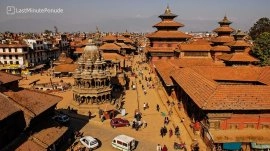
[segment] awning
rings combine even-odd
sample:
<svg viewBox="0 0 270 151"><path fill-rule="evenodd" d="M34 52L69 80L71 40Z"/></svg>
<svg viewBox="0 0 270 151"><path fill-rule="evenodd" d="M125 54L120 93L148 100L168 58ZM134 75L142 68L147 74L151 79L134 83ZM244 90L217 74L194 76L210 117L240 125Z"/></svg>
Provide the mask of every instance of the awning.
<svg viewBox="0 0 270 151"><path fill-rule="evenodd" d="M270 149L270 144L258 144L254 142L252 142L251 145L252 148L255 149Z"/></svg>
<svg viewBox="0 0 270 151"><path fill-rule="evenodd" d="M223 149L228 150L237 150L241 149L241 145L243 145L239 142L231 142L229 143L223 143Z"/></svg>

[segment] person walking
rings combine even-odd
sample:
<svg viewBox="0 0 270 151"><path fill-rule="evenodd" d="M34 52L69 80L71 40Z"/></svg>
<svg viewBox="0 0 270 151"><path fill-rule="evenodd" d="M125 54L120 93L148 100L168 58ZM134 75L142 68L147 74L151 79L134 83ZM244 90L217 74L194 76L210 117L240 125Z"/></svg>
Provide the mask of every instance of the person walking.
<svg viewBox="0 0 270 151"><path fill-rule="evenodd" d="M160 104L157 104L156 109L159 113L160 108L159 105Z"/></svg>
<svg viewBox="0 0 270 151"><path fill-rule="evenodd" d="M160 134L163 139L164 133L163 126L162 128L161 126L160 133Z"/></svg>
<svg viewBox="0 0 270 151"><path fill-rule="evenodd" d="M159 144L158 144L156 149L157 151L161 151L162 149L161 145Z"/></svg>
<svg viewBox="0 0 270 151"><path fill-rule="evenodd" d="M162 151L168 151L168 149L166 145L165 144L162 148Z"/></svg>
<svg viewBox="0 0 270 151"><path fill-rule="evenodd" d="M173 131L170 127L169 134L170 139L171 138L173 134Z"/></svg>
<svg viewBox="0 0 270 151"><path fill-rule="evenodd" d="M146 103L144 102L143 107L144 111L146 108Z"/></svg>

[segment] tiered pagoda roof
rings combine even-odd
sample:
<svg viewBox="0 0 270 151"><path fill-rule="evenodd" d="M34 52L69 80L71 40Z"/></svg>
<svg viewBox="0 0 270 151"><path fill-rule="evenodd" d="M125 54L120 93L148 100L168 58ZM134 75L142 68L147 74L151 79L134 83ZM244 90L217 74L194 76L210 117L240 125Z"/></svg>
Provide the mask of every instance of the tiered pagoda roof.
<svg viewBox="0 0 270 151"><path fill-rule="evenodd" d="M162 21L154 25L153 27L157 28L157 31L154 32L147 35L147 37L150 39L161 38L165 38L182 39L191 38L191 36L184 33L180 31L177 31L179 27L183 27L184 25L181 23L177 22L173 20L178 15L172 14L170 9L168 5L164 13L158 17L161 18Z"/></svg>
<svg viewBox="0 0 270 151"><path fill-rule="evenodd" d="M157 31L152 33L146 36L149 38L182 38L180 39L186 38L190 38L193 36L189 35L188 35L180 31Z"/></svg>
<svg viewBox="0 0 270 151"><path fill-rule="evenodd" d="M233 41L234 39L231 35L231 33L235 30L229 26L232 22L228 20L227 16L224 16L223 20L219 21L220 27L217 28L213 30L215 32L219 35L211 40L213 41L211 42L215 43L215 45L227 43Z"/></svg>
<svg viewBox="0 0 270 151"><path fill-rule="evenodd" d="M228 54L224 54L220 56L218 56L218 58L227 62L258 62L259 60L255 58L250 55L249 54L247 50L252 45L248 44L243 38L247 35L244 33L240 31L242 30L238 30L236 33L236 34L233 35L235 39L236 40L231 42L224 44L230 47L232 53Z"/></svg>

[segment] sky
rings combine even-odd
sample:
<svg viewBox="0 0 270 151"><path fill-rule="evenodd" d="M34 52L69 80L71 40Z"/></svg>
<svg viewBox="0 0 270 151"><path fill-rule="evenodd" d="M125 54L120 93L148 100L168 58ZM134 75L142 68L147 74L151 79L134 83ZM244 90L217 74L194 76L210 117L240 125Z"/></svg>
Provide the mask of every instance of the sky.
<svg viewBox="0 0 270 151"><path fill-rule="evenodd" d="M240 29L247 32L260 18L265 17L270 18L270 0L0 0L0 32L10 31L13 32L41 32L46 29L54 31L54 26L56 26L60 32L95 32L97 26L101 32L125 32L126 30L130 32L152 32L156 30L153 25L161 21L158 16L164 13L165 10L168 4L172 12L178 16L175 20L186 25L178 30L189 32L210 32L219 26L218 21L222 20L225 14L232 23L231 26L235 29ZM20 13L19 11L25 8L38 9L60 9L64 11L58 13ZM16 7L17 11L14 15L7 14L7 10L11 11L9 5L12 9Z"/></svg>

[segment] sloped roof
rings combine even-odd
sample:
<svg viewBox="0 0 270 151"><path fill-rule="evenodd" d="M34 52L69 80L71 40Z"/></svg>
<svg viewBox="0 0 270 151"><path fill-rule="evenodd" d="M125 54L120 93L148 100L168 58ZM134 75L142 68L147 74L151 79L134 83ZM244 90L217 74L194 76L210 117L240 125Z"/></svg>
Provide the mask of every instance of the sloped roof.
<svg viewBox="0 0 270 151"><path fill-rule="evenodd" d="M76 68L77 70L78 64L60 64L54 67L54 72L75 72Z"/></svg>
<svg viewBox="0 0 270 151"><path fill-rule="evenodd" d="M179 44L178 47L179 45L179 50L182 51L210 51L211 47L211 45L207 44Z"/></svg>
<svg viewBox="0 0 270 151"><path fill-rule="evenodd" d="M151 33L146 36L148 38L190 38L193 36L184 33L180 31L156 31L152 33Z"/></svg>
<svg viewBox="0 0 270 151"><path fill-rule="evenodd" d="M37 141L35 141L36 143L44 147L44 148L48 148L50 146L54 143L67 132L68 128L64 126L59 126L57 122L57 124L52 122L45 121L40 123L36 126L37 130L39 127L45 127L47 128L38 131L32 135L32 138Z"/></svg>
<svg viewBox="0 0 270 151"><path fill-rule="evenodd" d="M99 47L100 50L118 50L119 51L121 47L117 45L114 43L106 43Z"/></svg>
<svg viewBox="0 0 270 151"><path fill-rule="evenodd" d="M133 43L133 41L129 38L125 38L124 42L127 43Z"/></svg>
<svg viewBox="0 0 270 151"><path fill-rule="evenodd" d="M122 35L118 35L116 36L117 40L125 41L126 39L127 38Z"/></svg>
<svg viewBox="0 0 270 151"><path fill-rule="evenodd" d="M219 27L213 30L213 31L218 33L219 32L233 32L234 30L234 29L228 26L221 26L223 27Z"/></svg>
<svg viewBox="0 0 270 151"><path fill-rule="evenodd" d="M256 62L260 61L247 53L243 52L237 52L229 54L224 54L216 57L218 58L225 61L235 61L242 62L240 61L247 62Z"/></svg>
<svg viewBox="0 0 270 151"><path fill-rule="evenodd" d="M0 121L1 121L6 118L10 115L11 115L16 112L20 111L20 109L14 105L12 101L6 96L4 94L0 93L0 105L1 103L0 108Z"/></svg>
<svg viewBox="0 0 270 151"><path fill-rule="evenodd" d="M103 53L102 56L104 59L105 60L121 60L125 58L125 57L119 54L115 53Z"/></svg>
<svg viewBox="0 0 270 151"><path fill-rule="evenodd" d="M73 60L69 57L65 54L67 53L61 53L56 61L54 61L54 64L68 64L73 63Z"/></svg>
<svg viewBox="0 0 270 151"><path fill-rule="evenodd" d="M123 49L130 49L130 47L124 43L117 43L115 44L119 46Z"/></svg>
<svg viewBox="0 0 270 151"><path fill-rule="evenodd" d="M175 48L171 47L147 47L146 50L150 52L174 52L175 50Z"/></svg>
<svg viewBox="0 0 270 151"><path fill-rule="evenodd" d="M211 51L217 51L226 52L230 52L231 50L228 46L220 45L216 45L218 46L213 46L211 49Z"/></svg>
<svg viewBox="0 0 270 151"><path fill-rule="evenodd" d="M34 140L30 139L29 139L26 141L17 148L16 149L15 151L27 151L25 150L29 151L33 151L31 150L36 151L47 151L47 149L36 143L35 142Z"/></svg>
<svg viewBox="0 0 270 151"><path fill-rule="evenodd" d="M219 63L215 62L210 58L180 58L178 59L170 60L170 64L171 63L179 67L184 67L199 66L226 66L222 63Z"/></svg>
<svg viewBox="0 0 270 151"><path fill-rule="evenodd" d="M33 118L34 117L40 114L46 110L54 105L55 105L60 101L62 100L62 97L57 96L41 92L33 90L25 89L21 89L16 91L11 91L3 92L3 94L4 94L14 101L17 107L19 107L24 113ZM26 121L27 123L31 121L27 121L30 119L26 119Z"/></svg>
<svg viewBox="0 0 270 151"><path fill-rule="evenodd" d="M270 85L252 85L240 84L228 85L219 83L215 80L242 81L259 81L261 74L266 68L254 67L203 67L205 68L197 67L192 67L190 68L186 68L178 69L178 71L173 73L172 77L184 90L200 108L207 110L257 110L270 109Z"/></svg>
<svg viewBox="0 0 270 151"><path fill-rule="evenodd" d="M191 98L201 109L207 101L209 97L214 93L217 86L217 85L215 82L211 81L204 77L199 74L200 73L195 72L190 68L181 68L172 74L172 78L178 83Z"/></svg>
<svg viewBox="0 0 270 151"><path fill-rule="evenodd" d="M183 27L184 25L178 22L171 20L165 20L167 21L162 21L154 25L153 27Z"/></svg>
<svg viewBox="0 0 270 151"><path fill-rule="evenodd" d="M232 47L248 47L252 46L243 40L236 40L238 41L234 41L224 44Z"/></svg>
<svg viewBox="0 0 270 151"><path fill-rule="evenodd" d="M170 77L172 72L174 72L176 68L178 68L177 66L173 66L173 65L166 61L154 61L153 63L155 67L156 70L162 78L162 79L165 83L168 86L173 85L173 83Z"/></svg>
<svg viewBox="0 0 270 151"><path fill-rule="evenodd" d="M118 38L114 35L109 34L109 35L106 36L101 39L104 41L114 41Z"/></svg>
<svg viewBox="0 0 270 151"><path fill-rule="evenodd" d="M212 40L211 41L215 43L219 42L220 43L226 43L234 41L234 37L230 36L220 36L212 38Z"/></svg>
<svg viewBox="0 0 270 151"><path fill-rule="evenodd" d="M199 38L201 39L192 39L194 40L190 43L193 44L207 44L211 45L212 43L212 42L206 39Z"/></svg>
<svg viewBox="0 0 270 151"><path fill-rule="evenodd" d="M23 78L20 76L18 76L11 74L1 71L0 72L0 84L4 84L9 83L15 81L21 80Z"/></svg>
<svg viewBox="0 0 270 151"><path fill-rule="evenodd" d="M77 47L74 52L74 53L78 54L82 54L84 51L84 47Z"/></svg>
<svg viewBox="0 0 270 151"><path fill-rule="evenodd" d="M28 45L26 44L0 44L0 48L6 48L4 47L13 48L17 48L28 47Z"/></svg>
<svg viewBox="0 0 270 151"><path fill-rule="evenodd" d="M264 69L261 73L257 80L268 85L270 85L270 77L269 79L270 71L270 67L268 66L266 67L264 67Z"/></svg>
<svg viewBox="0 0 270 151"><path fill-rule="evenodd" d="M264 68L248 66L229 67L221 66L205 66L204 68L198 67L192 67L192 69L201 75L205 77L210 80L223 80L242 81L240 80L249 81L257 81L257 80L262 72L266 69Z"/></svg>

